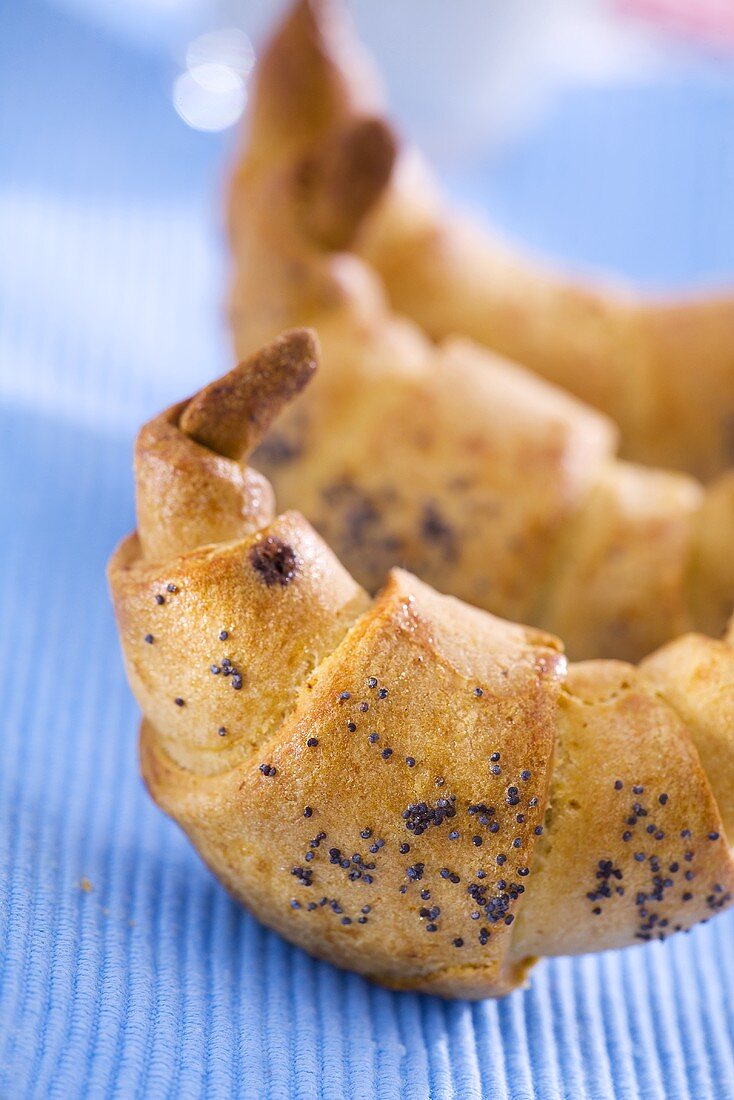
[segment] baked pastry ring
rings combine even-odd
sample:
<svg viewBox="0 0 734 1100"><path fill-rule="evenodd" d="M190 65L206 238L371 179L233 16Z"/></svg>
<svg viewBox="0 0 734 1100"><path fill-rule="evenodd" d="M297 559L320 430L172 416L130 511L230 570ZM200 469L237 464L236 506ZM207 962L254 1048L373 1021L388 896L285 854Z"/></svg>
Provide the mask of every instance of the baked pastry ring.
<svg viewBox="0 0 734 1100"><path fill-rule="evenodd" d="M634 667L614 660L568 665L557 638L532 628L514 625L436 592L403 570L395 570L372 601L302 516L294 512L274 516L271 487L244 463L277 413L313 375L318 350L312 333L294 330L189 400L173 407L143 428L136 444L137 532L123 541L110 562L109 576L129 680L142 709L141 764L152 797L180 824L217 877L261 920L310 952L395 988L474 998L503 995L521 983L536 956L587 952L664 938L726 908L734 897L734 862L726 837L734 836L734 651L731 631L724 642L689 634Z"/></svg>
<svg viewBox="0 0 734 1100"><path fill-rule="evenodd" d="M329 0L297 0L263 55L256 71L247 164L262 170L299 155L326 158L331 147L331 194L308 206L309 230L332 248L352 248L379 273L394 311L411 318L434 340L461 333L522 364L609 414L622 429L622 456L640 462L688 471L706 480L734 464L734 295L697 295L681 298L644 298L627 286L608 279L580 282L536 260L490 231L451 210L415 149L398 146L391 165L369 197L352 172L350 188L335 166L333 152L353 126L371 116L385 126L382 94L344 19L343 5ZM235 210L235 221L247 218L247 207ZM235 190L235 205L246 202Z"/></svg>
<svg viewBox="0 0 734 1100"><path fill-rule="evenodd" d="M287 410L254 459L271 481L281 506L302 511L362 586L375 593L391 565L401 564L433 586L506 618L533 623L560 634L572 658L613 657L635 660L690 628L720 634L734 606L734 473L725 474L705 491L691 476L630 465L615 459L616 429L610 420L527 371L460 337L435 345L421 328L393 312L374 269L346 248L380 195L391 194L396 142L382 120L358 114L352 90L335 61L321 3L299 4L258 67L252 99L251 133L232 185L231 220L236 269L231 318L239 358L292 325L312 325L319 333L325 363L313 385Z"/></svg>

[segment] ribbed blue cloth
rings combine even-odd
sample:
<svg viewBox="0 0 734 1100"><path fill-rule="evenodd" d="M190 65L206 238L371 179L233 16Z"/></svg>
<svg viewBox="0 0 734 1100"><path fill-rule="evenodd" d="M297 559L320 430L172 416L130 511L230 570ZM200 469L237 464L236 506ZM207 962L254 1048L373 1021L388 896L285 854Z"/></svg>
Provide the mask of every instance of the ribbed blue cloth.
<svg viewBox="0 0 734 1100"><path fill-rule="evenodd" d="M387 992L307 957L258 925L226 896L173 825L150 802L137 775L136 708L125 684L104 577L105 563L116 541L133 525L131 443L139 422L230 365L221 314L225 264L214 209L225 141L189 132L172 112L167 95L170 75L159 57L129 50L50 8L19 2L3 12L0 39L0 1069L1 1100L99 1098L404 1098L717 1098L734 1097L734 914L659 946L540 965L530 988L499 1003L466 1004ZM603 97L566 104L529 142L493 170L484 193L509 226L583 258L608 258L645 278L734 269L731 88L693 88L676 126L670 123L670 88L636 106L625 98L621 120ZM665 228L653 194L635 198L623 237L616 218L595 218L569 187L562 161L590 131L607 123L632 163L625 187L648 178L653 138L674 167L687 148L701 147L698 167L669 176L663 203L670 215L685 209L700 233ZM617 193L607 176L617 162L612 148L584 184L594 196ZM634 156L635 141L646 157L643 174Z"/></svg>

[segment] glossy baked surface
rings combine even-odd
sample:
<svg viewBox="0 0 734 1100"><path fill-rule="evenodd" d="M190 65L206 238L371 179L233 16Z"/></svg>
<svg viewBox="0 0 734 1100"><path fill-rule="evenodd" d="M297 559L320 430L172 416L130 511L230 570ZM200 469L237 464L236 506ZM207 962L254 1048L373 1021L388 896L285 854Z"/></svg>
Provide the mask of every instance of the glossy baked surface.
<svg viewBox="0 0 734 1100"><path fill-rule="evenodd" d="M220 255L207 223L223 140L185 131L160 92L168 86L165 66L53 11L18 3L4 23L0 77L34 89L2 117L3 142L26 194L3 194L0 236L10 234L13 256L2 250L0 497L17 503L3 513L0 555L2 746L0 750L0 1091L81 1098L84 1086L158 1099L170 1095L227 1097L247 1076L252 1095L316 1097L327 1074L332 1096L351 1091L368 1098L441 1096L577 1097L581 1094L720 1097L733 1077L734 914L661 946L538 967L531 990L504 1002L469 1005L387 993L312 960L261 928L226 898L178 832L151 803L140 784L134 743L137 712L124 683L103 575L107 553L133 521L129 447L142 419L229 365L218 323ZM689 252L652 220L657 261L695 277L712 253L732 239L723 134L733 101L725 91L698 86L691 115L665 130L667 157L696 148L699 168L671 174L670 212L691 208L701 179L710 202L696 209L697 234ZM517 232L532 232L553 193L566 196L554 209L551 245L576 247L567 235L570 207L582 203L588 241L590 220L581 187L573 203L544 142L561 140L571 156L593 110L620 119L601 92L559 114L501 170L492 187ZM620 148L648 148L682 91L661 90L613 129ZM641 240L631 219L628 234L599 244L599 258L636 263ZM642 217L654 200L642 195L630 218ZM516 186L523 159L536 183ZM602 177L619 162L605 154ZM73 123L86 110L85 128Z"/></svg>

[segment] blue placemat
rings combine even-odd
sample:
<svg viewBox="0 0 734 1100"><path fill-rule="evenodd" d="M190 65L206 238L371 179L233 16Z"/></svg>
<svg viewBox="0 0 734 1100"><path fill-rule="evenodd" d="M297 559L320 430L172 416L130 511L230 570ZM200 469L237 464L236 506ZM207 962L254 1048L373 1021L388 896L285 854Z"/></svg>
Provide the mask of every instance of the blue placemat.
<svg viewBox="0 0 734 1100"><path fill-rule="evenodd" d="M230 365L220 310L225 267L214 203L227 139L189 132L170 110L168 62L157 52L121 42L51 7L18 2L0 15L0 696L0 1098L96 1097L397 1098L734 1097L734 916L729 915L663 946L541 965L531 988L500 1003L465 1004L388 993L307 957L255 923L226 897L176 830L149 801L136 772L136 709L125 685L103 573L112 546L133 524L131 442L140 420ZM504 160L453 186L486 199L510 228L583 260L608 259L646 279L718 273L733 264L732 89L707 85L615 99L568 100ZM609 150L573 190L564 166L602 118L610 120ZM635 154L671 166L663 213ZM635 197L611 220L597 218L599 202L624 188ZM672 94L687 105L670 123ZM686 216L686 230L665 220ZM686 158L700 149L695 171Z"/></svg>

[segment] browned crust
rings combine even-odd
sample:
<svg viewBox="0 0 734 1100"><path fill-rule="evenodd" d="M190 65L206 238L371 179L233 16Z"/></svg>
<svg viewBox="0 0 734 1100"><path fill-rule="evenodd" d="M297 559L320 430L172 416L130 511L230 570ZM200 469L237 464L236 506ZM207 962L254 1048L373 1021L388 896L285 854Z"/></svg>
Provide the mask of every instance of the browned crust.
<svg viewBox="0 0 734 1100"><path fill-rule="evenodd" d="M691 642L650 661L643 672L612 661L567 667L559 641L540 630L509 624L431 589L404 571L393 571L377 599L371 602L301 516L290 512L274 518L222 494L240 465L187 436L182 406L175 406L144 429L139 440L139 489L152 453L160 469L140 497L151 529L157 504L153 488L174 468L183 502L187 485L209 490L221 524L174 509L165 530L171 553L152 552L134 535L121 544L108 570L130 683L142 707L141 766L152 797L181 825L216 876L261 920L313 954L394 988L473 998L504 995L523 982L537 955L596 950L668 935L725 908L734 900L734 862L706 768L717 770L715 789L728 818L733 810L734 742L725 728L734 703L729 643L707 653ZM274 370L236 372L235 404L258 425L280 405L283 390L297 389L307 375L314 344L304 338L271 347L254 360ZM258 433L228 421L227 387L215 384L193 399L192 431L231 450L247 447ZM621 834L632 798L641 806L632 849ZM663 861L672 884L657 882ZM216 537L192 546L197 531ZM217 435L218 409L226 429ZM243 529L231 537L235 517Z"/></svg>
<svg viewBox="0 0 734 1100"><path fill-rule="evenodd" d="M240 354L289 323L316 325L324 351L324 366L314 387L297 402L254 461L272 482L281 506L301 509L361 584L374 593L388 568L399 563L438 588L507 618L533 621L562 635L573 658L614 657L635 661L686 629L719 631L734 605L734 496L720 487L706 491L689 476L619 463L614 457L618 437L612 422L488 351L454 336L436 346L427 338L450 330L456 297L491 329L497 346L525 360L571 386L576 375L591 389L584 395L624 420L627 403L644 430L654 410L653 448L665 446L665 425L685 419L692 433L687 455L715 449L705 411L726 388L726 365L714 385L718 352L727 346L725 302L680 311L660 304L645 312L623 291L554 282L554 277L496 242L480 242L475 228L447 218L419 180L408 180L392 134L376 117L371 91L359 98L362 78L345 63L351 55L329 5L299 5L266 52L254 97L255 116L310 91L323 97L311 118L254 130L232 186L233 239L238 277L231 318ZM703 371L686 371L699 330ZM399 293L422 328L399 317ZM380 252L379 275L390 284L391 303L385 300L373 253ZM651 383L646 367L653 362L660 383Z"/></svg>
<svg viewBox="0 0 734 1100"><path fill-rule="evenodd" d="M393 151L378 173L360 145L343 141L350 128L380 109L380 98L345 18L345 5L322 0L298 0L275 33L257 68L249 145L236 176L282 169L311 171L321 180L303 220L323 248L354 248L381 277L395 311L413 318L434 341L462 333L521 363L611 415L622 427L624 457L647 463L681 469L707 480L734 462L734 298L730 292L648 297L604 275L582 280L537 259L450 210L426 173L412 171L410 150ZM235 223L247 216L245 192L235 187L232 208ZM355 182L363 171L366 183L359 204L354 202L351 189L333 180Z"/></svg>
<svg viewBox="0 0 734 1100"><path fill-rule="evenodd" d="M322 143L300 161L295 172L301 221L305 230L320 247L333 251L345 249L353 244L366 215L378 200L389 180L397 152L397 142L391 128L382 120L372 118L358 121L349 126L330 133Z"/></svg>
<svg viewBox="0 0 734 1100"><path fill-rule="evenodd" d="M181 431L200 444L219 454L239 461L249 455L262 440L267 430L277 415L307 384L316 370L319 351L316 335L311 329L297 329L285 333L194 396L182 411L179 423Z"/></svg>

